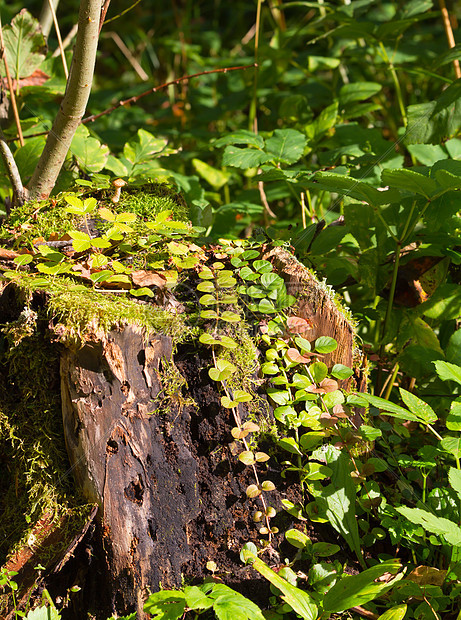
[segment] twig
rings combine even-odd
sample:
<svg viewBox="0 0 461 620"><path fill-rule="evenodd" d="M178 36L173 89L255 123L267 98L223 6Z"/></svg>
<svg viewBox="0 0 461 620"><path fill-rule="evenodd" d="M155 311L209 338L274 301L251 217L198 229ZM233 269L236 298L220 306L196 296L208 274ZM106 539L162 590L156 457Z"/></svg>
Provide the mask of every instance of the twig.
<svg viewBox="0 0 461 620"><path fill-rule="evenodd" d="M271 209L268 203L266 195L264 188L264 184L262 180L258 182L258 187L261 199L262 202L265 209L269 216L275 219L276 219L276 215L275 214Z"/></svg>
<svg viewBox="0 0 461 620"><path fill-rule="evenodd" d="M39 20L40 25L42 33L47 40L51 29L52 21L52 16L50 10L49 0L44 0ZM59 4L59 0L52 0L53 6L54 11L56 11Z"/></svg>
<svg viewBox="0 0 461 620"><path fill-rule="evenodd" d="M13 191L13 196L12 205L19 206L24 203L26 196L26 191L23 186L19 171L16 162L10 149L5 140L3 132L0 127L0 153L8 175ZM8 210L8 204L7 206L7 212Z"/></svg>
<svg viewBox="0 0 461 620"><path fill-rule="evenodd" d="M138 4L142 1L140 0L135 0L135 2L130 6L119 14L104 22L104 24L107 24L116 20L123 16L131 10ZM101 17L104 18L108 8L110 0L106 0L102 9L101 13ZM103 22L101 22L100 27L101 28L102 28ZM107 3L107 8L106 6Z"/></svg>
<svg viewBox="0 0 461 620"><path fill-rule="evenodd" d="M69 74L63 46L62 41L60 30L56 15L55 9L53 5L53 0L48 0L50 10L52 17L55 30L58 41L58 45L62 61L65 77L67 81Z"/></svg>
<svg viewBox="0 0 461 620"><path fill-rule="evenodd" d="M64 50L68 47L75 36L78 30L78 23L74 24L62 43L62 47ZM59 47L52 53L52 57L54 58L58 56L60 52L60 51Z"/></svg>
<svg viewBox="0 0 461 620"><path fill-rule="evenodd" d="M442 14L443 22L446 35L449 47L451 48L455 47L455 41L453 31L450 20L450 17L446 5L445 0L439 0L439 4ZM461 78L461 70L459 60L455 59L453 62L455 73L457 79Z"/></svg>
<svg viewBox="0 0 461 620"><path fill-rule="evenodd" d="M99 35L105 22L105 19L110 3L111 0L104 0L104 3L101 9L100 21L99 28Z"/></svg>
<svg viewBox="0 0 461 620"><path fill-rule="evenodd" d="M112 39L138 75L143 81L149 80L149 76L144 70L138 61L131 52L119 35L115 32L111 31L104 34L103 36L112 38Z"/></svg>
<svg viewBox="0 0 461 620"><path fill-rule="evenodd" d="M3 58L8 86L10 93L12 107L16 125L17 126L19 141L21 146L24 146L24 140L18 112L14 90L8 65L6 56L6 52L4 42L2 24L0 16L0 57L4 57ZM19 84L19 76L15 76L17 77L17 81Z"/></svg>
<svg viewBox="0 0 461 620"><path fill-rule="evenodd" d="M247 70L245 69L256 67L256 63L249 65L240 66L216 69L212 70L184 76L168 82L144 92L139 95L130 98L119 102L115 105L107 109L100 113L87 117L81 121L81 124L86 124L92 122L101 117L110 113L119 108L132 103L135 103L141 98L183 81L206 75L217 73L225 73L237 70ZM48 135L48 131L27 134L26 138L38 137L44 135ZM16 140L17 137L6 140L9 142Z"/></svg>
<svg viewBox="0 0 461 620"><path fill-rule="evenodd" d="M172 85L178 84L184 81L199 77L205 75L220 73L226 73L231 71L242 70L257 67L257 62L249 65L237 66L210 70L188 75L172 80L161 85L150 89L140 94L119 102L113 106L97 114L92 115L82 120L82 124L93 122L97 119L112 112L120 107L134 103L135 103L140 99L152 93L155 93Z"/></svg>

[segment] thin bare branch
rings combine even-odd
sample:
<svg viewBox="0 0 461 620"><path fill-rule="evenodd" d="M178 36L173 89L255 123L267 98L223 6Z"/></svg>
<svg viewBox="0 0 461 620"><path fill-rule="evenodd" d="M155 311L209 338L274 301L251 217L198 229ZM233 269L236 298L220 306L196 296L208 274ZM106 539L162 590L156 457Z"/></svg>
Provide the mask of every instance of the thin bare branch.
<svg viewBox="0 0 461 620"><path fill-rule="evenodd" d="M446 35L449 47L451 48L455 47L455 41L453 31L451 24L450 17L446 5L445 0L439 0L439 4L442 14L443 22ZM459 60L455 59L453 62L455 73L457 79L461 78L461 70Z"/></svg>
<svg viewBox="0 0 461 620"><path fill-rule="evenodd" d="M53 21L58 42L58 48L59 48L63 66L64 71L66 80L68 79L69 74L63 46L62 41L60 30L56 15L55 9L53 4L53 0L48 0L49 6Z"/></svg>
<svg viewBox="0 0 461 620"><path fill-rule="evenodd" d="M111 38L131 65L137 74L143 81L147 81L150 77L145 71L121 38L115 31L111 31L103 33L103 37Z"/></svg>
<svg viewBox="0 0 461 620"><path fill-rule="evenodd" d="M81 124L86 124L92 122L101 117L110 113L119 108L136 102L141 98L153 93L158 92L172 85L204 75L207 75L217 73L226 73L231 71L242 70L258 66L255 63L250 65L239 66L217 69L184 76L150 89L136 96L134 96L126 100L121 101L100 113L87 117L81 121ZM49 134L49 132L45 131L27 135L26 138L31 138ZM8 142L16 140L18 138L9 138Z"/></svg>
<svg viewBox="0 0 461 620"><path fill-rule="evenodd" d="M152 93L155 93L172 85L178 84L184 81L199 77L205 75L220 73L225 73L238 70L244 70L256 67L256 63L240 66L229 67L205 71L194 74L183 76L174 80L172 80L161 85L150 89L140 94L119 102L113 106L97 114L87 117L81 121L85 124L92 122L101 117L110 113L119 108L136 102L140 99Z"/></svg>
<svg viewBox="0 0 461 620"><path fill-rule="evenodd" d="M7 61L5 48L3 34L2 22L0 16L0 58L4 57L3 59L8 86L10 94L10 98L14 117L18 133L19 141L22 147L24 144L24 140L17 107L15 94L13 85ZM17 76L17 83L19 83L19 76Z"/></svg>
<svg viewBox="0 0 461 620"><path fill-rule="evenodd" d="M23 186L19 171L13 155L5 139L2 129L0 127L0 154L6 169L13 191L12 205L19 206L24 203L26 196L26 191Z"/></svg>
<svg viewBox="0 0 461 620"><path fill-rule="evenodd" d="M101 9L100 19L99 28L99 35L105 22L106 15L109 8L110 2L112 0L104 0L104 2Z"/></svg>

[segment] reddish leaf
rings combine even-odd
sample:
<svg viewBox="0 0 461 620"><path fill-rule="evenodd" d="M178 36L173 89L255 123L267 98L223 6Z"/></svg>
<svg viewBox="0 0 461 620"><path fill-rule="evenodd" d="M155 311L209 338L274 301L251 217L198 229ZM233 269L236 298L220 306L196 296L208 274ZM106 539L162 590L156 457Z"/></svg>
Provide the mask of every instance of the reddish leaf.
<svg viewBox="0 0 461 620"><path fill-rule="evenodd" d="M294 334L301 334L312 329L313 325L311 321L299 317L291 316L293 317L288 317L287 322L287 326L289 333Z"/></svg>
<svg viewBox="0 0 461 620"><path fill-rule="evenodd" d="M292 362L297 363L301 363L305 364L311 362L310 357L316 356L316 354L311 352L305 352L305 355L302 355L297 349L293 348L289 348L286 353L287 358Z"/></svg>
<svg viewBox="0 0 461 620"><path fill-rule="evenodd" d="M48 80L50 76L49 76L39 69L36 69L30 76L23 78L19 79L19 86L20 88L28 86L39 86ZM4 88L8 88L7 79L5 78L2 80ZM15 78L12 80L14 91L16 88L17 82Z"/></svg>
<svg viewBox="0 0 461 620"><path fill-rule="evenodd" d="M319 385L320 388L322 388L324 393L332 392L338 390L338 384L336 380L329 378L324 378Z"/></svg>

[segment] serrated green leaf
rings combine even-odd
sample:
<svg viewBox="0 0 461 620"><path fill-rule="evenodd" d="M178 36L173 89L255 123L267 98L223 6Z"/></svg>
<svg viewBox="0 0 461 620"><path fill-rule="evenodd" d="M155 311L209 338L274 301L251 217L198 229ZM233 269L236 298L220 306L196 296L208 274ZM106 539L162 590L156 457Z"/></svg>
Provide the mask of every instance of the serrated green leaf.
<svg viewBox="0 0 461 620"><path fill-rule="evenodd" d="M383 184L393 188L400 189L427 197L428 198L434 193L437 187L437 184L435 180L429 177L409 169L384 170L381 176Z"/></svg>
<svg viewBox="0 0 461 620"><path fill-rule="evenodd" d="M278 162L292 164L298 161L302 156L307 143L306 136L297 130L291 129L276 129L272 137L266 140L266 152L272 156Z"/></svg>
<svg viewBox="0 0 461 620"><path fill-rule="evenodd" d="M109 154L109 148L91 135L86 126L81 124L77 129L73 137L70 149L77 161L80 168L87 172L93 173L101 171L105 167Z"/></svg>
<svg viewBox="0 0 461 620"><path fill-rule="evenodd" d="M419 508L410 508L402 506L396 508L397 511L413 523L420 525L426 530L442 537L450 544L456 546L461 546L461 528L454 522L445 518L437 516L430 512Z"/></svg>
<svg viewBox="0 0 461 620"><path fill-rule="evenodd" d="M156 620L177 620L183 616L186 605L185 592L175 590L163 590L156 593L150 594L143 607L144 611L152 616Z"/></svg>
<svg viewBox="0 0 461 620"><path fill-rule="evenodd" d="M260 135L250 131L244 130L237 130L226 135L218 139L214 142L214 146L221 147L229 145L240 144L244 144L249 146L253 146L260 149L264 149L264 139Z"/></svg>
<svg viewBox="0 0 461 620"><path fill-rule="evenodd" d="M447 362L440 360L436 360L434 363L438 377L443 381L453 380L461 385L461 367L457 365Z"/></svg>
<svg viewBox="0 0 461 620"><path fill-rule="evenodd" d="M256 168L260 166L264 163L270 161L271 156L262 151L251 148L242 148L235 146L227 146L224 152L223 159L223 165L235 167L243 169Z"/></svg>
<svg viewBox="0 0 461 620"><path fill-rule="evenodd" d="M26 9L23 9L12 19L11 24L3 26L3 34L6 57L8 63L10 74L13 79L25 78L33 74L35 70L39 68L45 58L46 50L46 43L38 20L33 17ZM2 75L4 75L4 68L2 65Z"/></svg>
<svg viewBox="0 0 461 620"><path fill-rule="evenodd" d="M402 388L399 388L400 393L402 399L407 406L410 411L419 418L423 420L424 423L429 424L434 422L438 419L435 413L429 405L410 392L407 391Z"/></svg>

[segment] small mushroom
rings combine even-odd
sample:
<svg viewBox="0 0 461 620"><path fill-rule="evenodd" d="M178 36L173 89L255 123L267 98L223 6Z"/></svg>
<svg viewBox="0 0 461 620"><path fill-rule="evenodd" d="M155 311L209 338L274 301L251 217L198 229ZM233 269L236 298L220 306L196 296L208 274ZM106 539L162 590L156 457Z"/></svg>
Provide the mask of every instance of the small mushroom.
<svg viewBox="0 0 461 620"><path fill-rule="evenodd" d="M115 188L115 190L114 194L111 199L112 202L115 203L119 202L120 197L121 193L121 188L127 184L123 179L118 178L113 181L112 184Z"/></svg>

